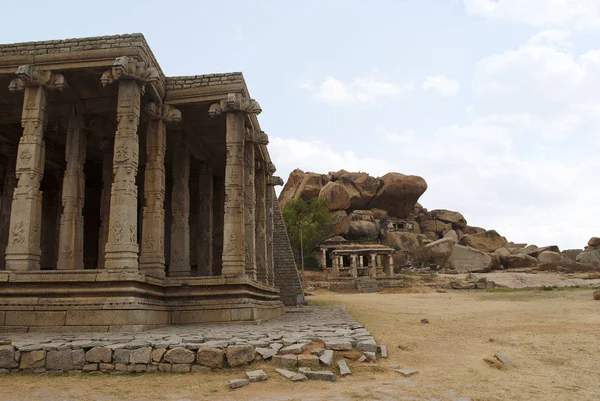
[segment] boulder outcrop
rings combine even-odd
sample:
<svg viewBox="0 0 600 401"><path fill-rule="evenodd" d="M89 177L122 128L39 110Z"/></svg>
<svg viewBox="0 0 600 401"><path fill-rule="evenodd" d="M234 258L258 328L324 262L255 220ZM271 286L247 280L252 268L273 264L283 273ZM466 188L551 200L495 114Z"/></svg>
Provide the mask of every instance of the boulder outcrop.
<svg viewBox="0 0 600 401"><path fill-rule="evenodd" d="M386 210L391 217L404 218L408 217L420 197L427 190L427 185L424 179L418 176L399 174L401 173L389 173L379 178L381 185L373 198L369 203L369 208L377 208Z"/></svg>
<svg viewBox="0 0 600 401"><path fill-rule="evenodd" d="M481 232L477 234L468 234L463 237L459 240L460 245L469 246L484 252L492 252L499 248L500 248L507 244L506 239L498 234L495 230L486 230L488 231Z"/></svg>

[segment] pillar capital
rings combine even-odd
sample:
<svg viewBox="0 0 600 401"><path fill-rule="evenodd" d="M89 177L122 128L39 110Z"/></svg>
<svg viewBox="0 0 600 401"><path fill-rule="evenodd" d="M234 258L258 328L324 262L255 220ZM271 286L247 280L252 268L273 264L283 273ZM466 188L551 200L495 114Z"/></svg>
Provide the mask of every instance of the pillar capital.
<svg viewBox="0 0 600 401"><path fill-rule="evenodd" d="M269 141L268 136L264 131L248 129L245 136L245 141L253 143L259 145L268 145Z"/></svg>
<svg viewBox="0 0 600 401"><path fill-rule="evenodd" d="M104 87L113 82L119 80L133 80L138 82L143 87L148 83L158 80L159 75L157 69L153 67L147 67L145 63L131 57L124 56L122 57L118 57L113 64L112 68L106 71L102 74L101 81Z"/></svg>
<svg viewBox="0 0 600 401"><path fill-rule="evenodd" d="M34 87L41 86L48 90L57 90L62 91L67 85L66 81L63 75L46 70L43 70L36 66L32 65L22 65L17 68L16 73L17 77L10 82L9 87L9 92L14 92L23 91L25 87Z"/></svg>
<svg viewBox="0 0 600 401"><path fill-rule="evenodd" d="M259 114L263 111L256 100L249 98L242 97L242 94L229 93L226 99L223 99L216 103L213 103L209 108L209 115L212 117L225 113L237 112L241 112L249 114Z"/></svg>
<svg viewBox="0 0 600 401"><path fill-rule="evenodd" d="M181 111L170 105L166 104L162 104L155 102L149 102L145 107L145 112L149 119L154 120L160 120L168 124L172 123L175 124L180 123L182 119Z"/></svg>

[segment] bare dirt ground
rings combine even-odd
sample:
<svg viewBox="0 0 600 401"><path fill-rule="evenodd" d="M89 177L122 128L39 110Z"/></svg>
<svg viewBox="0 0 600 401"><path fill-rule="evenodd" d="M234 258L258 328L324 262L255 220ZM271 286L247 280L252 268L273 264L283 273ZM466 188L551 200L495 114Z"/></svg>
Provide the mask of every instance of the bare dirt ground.
<svg viewBox="0 0 600 401"><path fill-rule="evenodd" d="M272 365L264 364L252 367L265 369L270 377L267 382L252 383L247 387L233 391L226 388L227 379L243 377L243 369L204 374L117 376L80 376L8 375L0 377L0 400L83 400L105 401L120 400L400 400L457 400L467 396L474 400L600 400L600 302L592 300L591 290L465 292L449 291L443 294L429 289L422 293L336 294L320 290L308 299L320 305L343 303L351 313L373 333L379 343L386 344L391 356L375 365L350 365L354 374L332 383L320 382L291 383L278 377ZM518 367L500 370L487 365L482 359L501 351L515 362ZM407 379L392 370L395 366L416 369L420 373ZM420 323L426 317L430 324Z"/></svg>

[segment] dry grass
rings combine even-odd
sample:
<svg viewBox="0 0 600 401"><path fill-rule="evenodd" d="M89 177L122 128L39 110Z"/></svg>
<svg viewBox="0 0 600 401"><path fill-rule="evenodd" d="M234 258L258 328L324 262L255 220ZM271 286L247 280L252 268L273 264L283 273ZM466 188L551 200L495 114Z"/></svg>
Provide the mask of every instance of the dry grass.
<svg viewBox="0 0 600 401"><path fill-rule="evenodd" d="M526 400L597 400L600 393L600 372L597 365L600 352L600 302L592 301L591 290L566 291L460 292L411 294L335 294L323 292L312 298L320 304L341 303L373 332L378 341L387 345L390 358L375 365L358 365L349 363L354 374L334 383L320 382L292 383L279 377L271 364L255 364L252 369L264 369L270 376L269 380L232 391L227 388L227 380L243 377L244 370L240 369L202 374L150 374L134 376L81 376L9 375L0 377L0 400L81 400L85 401L142 400L265 400L292 401L402 399L406 397L449 399L448 392L471 397L473 401ZM496 352L505 353L517 364L516 368L499 370L488 365L482 360ZM405 380L390 369L393 365L417 369L419 374ZM428 318L429 324L420 323L421 318Z"/></svg>

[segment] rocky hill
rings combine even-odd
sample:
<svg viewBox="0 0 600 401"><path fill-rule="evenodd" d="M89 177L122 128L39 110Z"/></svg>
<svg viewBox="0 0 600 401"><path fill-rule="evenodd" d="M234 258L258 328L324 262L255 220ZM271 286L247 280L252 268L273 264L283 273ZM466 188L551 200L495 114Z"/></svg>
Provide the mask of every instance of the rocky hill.
<svg viewBox="0 0 600 401"><path fill-rule="evenodd" d="M391 172L376 178L361 172L348 172L344 170L322 174L295 169L290 175L279 197L279 201L282 207L291 200L300 198L306 200L318 197L327 200L333 221L331 236L339 240L377 240L394 247L397 251L394 256L396 266L415 266L461 272L534 267L540 269L570 271L583 271L600 269L600 238L591 238L586 249L561 251L556 245L542 246L512 243L494 230L468 225L466 220L460 212L442 209L428 210L417 202L427 189L427 183L422 177Z"/></svg>

